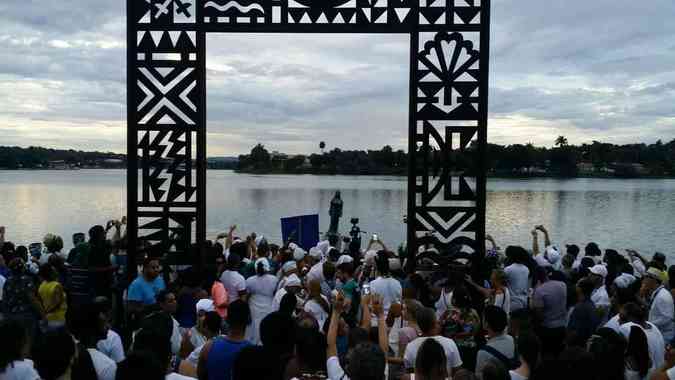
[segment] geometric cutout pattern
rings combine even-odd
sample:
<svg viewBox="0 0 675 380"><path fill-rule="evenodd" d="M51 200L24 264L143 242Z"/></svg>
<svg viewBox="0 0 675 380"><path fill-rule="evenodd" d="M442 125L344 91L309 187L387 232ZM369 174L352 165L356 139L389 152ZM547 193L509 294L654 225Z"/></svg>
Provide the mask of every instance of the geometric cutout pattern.
<svg viewBox="0 0 675 380"><path fill-rule="evenodd" d="M441 30L436 32L419 33L418 49L412 75L414 129L411 127L411 145L415 150L412 156L414 178L409 178L409 191L415 194L407 215L415 215L408 235L409 239L433 239L434 243L441 246L460 245L466 247L465 252L481 252L485 249L482 242L485 232L485 186L484 159L480 154L486 143L487 115L485 111L486 101L487 76L481 62L487 62L486 53L477 48L486 41L468 31ZM420 25L444 25L448 23L448 12L455 12L454 6L461 3L455 0L421 0L419 12ZM461 1L463 8L481 7L478 2Z"/></svg>
<svg viewBox="0 0 675 380"><path fill-rule="evenodd" d="M438 246L463 245L479 259L484 255L485 217L485 154L487 143L487 113L490 0L127 0L128 32L128 171L129 254L132 261L138 247L156 249L165 254L188 254L193 244L202 249L206 236L206 101L205 34L212 32L290 33L405 33L409 35L411 48L408 201L407 235L410 270L415 266L415 257L422 240L428 242L430 236Z"/></svg>

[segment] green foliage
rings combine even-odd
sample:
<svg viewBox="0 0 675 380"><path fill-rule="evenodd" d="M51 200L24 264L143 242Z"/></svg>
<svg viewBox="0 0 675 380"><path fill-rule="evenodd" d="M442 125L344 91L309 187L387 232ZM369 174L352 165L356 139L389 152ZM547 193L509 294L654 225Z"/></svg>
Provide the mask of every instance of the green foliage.
<svg viewBox="0 0 675 380"><path fill-rule="evenodd" d="M60 161L70 166L77 167L89 167L93 166L116 167L126 167L126 159L125 155L112 153L94 152L87 152L71 150L59 150L36 147L23 148L19 147L0 147L0 168L9 169L27 169L48 168L56 162ZM106 160L123 160L115 163L106 162Z"/></svg>
<svg viewBox="0 0 675 380"><path fill-rule="evenodd" d="M508 176L552 176L573 177L581 174L591 175L587 172L579 173L579 163L591 164L597 169L595 175L638 176L675 176L675 140L665 144L660 141L650 145L642 144L616 145L596 142L579 146L570 145L563 135L556 139L556 148L537 147L530 143L526 144L503 145L487 144L485 162L491 175ZM391 146L385 146L381 149L364 151L335 149L321 154L313 154L308 157L310 165L304 165L305 156L290 156L280 164L269 161L269 154L259 143L253 150L251 155L241 156L238 169L244 171L301 173L322 174L374 174L407 175L408 155L402 150L395 151ZM454 174L474 175L480 161L476 144L471 144L465 151L454 151L446 155L433 146L421 146L416 153L416 162L419 170L427 170L433 175L440 175L445 166ZM644 168L639 172L635 164L641 164Z"/></svg>

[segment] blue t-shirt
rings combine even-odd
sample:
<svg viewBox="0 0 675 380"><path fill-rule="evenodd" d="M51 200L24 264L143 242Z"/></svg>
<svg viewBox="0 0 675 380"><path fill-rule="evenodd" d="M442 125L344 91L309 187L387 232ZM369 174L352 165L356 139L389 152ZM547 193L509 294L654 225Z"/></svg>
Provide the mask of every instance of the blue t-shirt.
<svg viewBox="0 0 675 380"><path fill-rule="evenodd" d="M234 362L235 359L241 350L253 344L245 340L237 342L229 340L227 337L221 337L215 340L208 354L207 361L208 380L231 380L232 371Z"/></svg>
<svg viewBox="0 0 675 380"><path fill-rule="evenodd" d="M156 303L156 295L166 287L163 279L159 276L149 283L143 276L138 276L131 284L128 289L127 300L132 301L140 302L145 305L151 305Z"/></svg>

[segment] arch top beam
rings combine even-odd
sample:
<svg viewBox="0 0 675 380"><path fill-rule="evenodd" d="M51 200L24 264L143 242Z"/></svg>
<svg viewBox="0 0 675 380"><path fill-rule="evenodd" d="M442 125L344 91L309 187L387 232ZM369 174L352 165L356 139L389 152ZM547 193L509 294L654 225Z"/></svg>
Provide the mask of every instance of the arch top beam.
<svg viewBox="0 0 675 380"><path fill-rule="evenodd" d="M475 0L136 0L131 2L129 14L135 23L138 30L164 28L179 30L195 30L207 32L225 32L229 33L244 32L297 33L409 33L417 31L432 31L442 29L479 32L481 28L481 13L487 1Z"/></svg>

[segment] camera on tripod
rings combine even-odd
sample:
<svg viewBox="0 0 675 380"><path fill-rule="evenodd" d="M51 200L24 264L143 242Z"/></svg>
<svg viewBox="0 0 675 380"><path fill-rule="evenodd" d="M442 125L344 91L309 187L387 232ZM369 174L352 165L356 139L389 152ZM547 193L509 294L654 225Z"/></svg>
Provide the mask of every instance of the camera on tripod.
<svg viewBox="0 0 675 380"><path fill-rule="evenodd" d="M359 221L359 218L351 218L350 222L352 225L351 229L349 233L351 240L349 244L349 250L350 254L356 257L360 253L361 243L361 231L358 225Z"/></svg>

